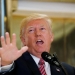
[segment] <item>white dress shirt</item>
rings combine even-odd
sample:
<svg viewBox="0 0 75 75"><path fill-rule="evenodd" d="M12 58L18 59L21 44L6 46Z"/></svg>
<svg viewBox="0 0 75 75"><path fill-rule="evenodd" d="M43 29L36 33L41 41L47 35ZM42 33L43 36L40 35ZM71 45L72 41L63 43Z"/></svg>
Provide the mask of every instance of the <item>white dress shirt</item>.
<svg viewBox="0 0 75 75"><path fill-rule="evenodd" d="M50 64L47 62L45 62L45 70L47 75L51 75ZM1 72L9 71L13 64L12 62L12 64L0 67L1 70L0 71ZM34 55L30 54L34 60L37 66L38 66L38 65L40 58L35 57Z"/></svg>
<svg viewBox="0 0 75 75"><path fill-rule="evenodd" d="M51 75L50 64L49 63L45 61L45 70L47 75ZM41 58L38 58L31 54L32 57L37 65L37 67L40 59Z"/></svg>

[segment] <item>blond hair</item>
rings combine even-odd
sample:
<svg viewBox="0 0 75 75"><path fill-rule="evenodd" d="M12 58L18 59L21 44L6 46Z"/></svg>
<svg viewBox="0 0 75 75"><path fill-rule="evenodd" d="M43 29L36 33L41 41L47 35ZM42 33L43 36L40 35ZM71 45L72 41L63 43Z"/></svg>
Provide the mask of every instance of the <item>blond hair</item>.
<svg viewBox="0 0 75 75"><path fill-rule="evenodd" d="M33 13L35 14L32 14L23 19L21 23L20 32L20 38L22 38L24 34L25 30L25 27L29 21L39 19L46 19L44 20L48 21L50 27L51 29L51 21L49 17L47 15L43 14Z"/></svg>

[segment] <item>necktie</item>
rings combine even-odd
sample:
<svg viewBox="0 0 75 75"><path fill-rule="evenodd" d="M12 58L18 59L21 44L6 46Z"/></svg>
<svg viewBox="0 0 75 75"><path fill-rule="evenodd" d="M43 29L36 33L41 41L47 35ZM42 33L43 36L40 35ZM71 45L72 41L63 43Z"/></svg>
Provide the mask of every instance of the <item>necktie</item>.
<svg viewBox="0 0 75 75"><path fill-rule="evenodd" d="M45 63L43 59L40 59L39 64L38 62L39 69L42 75L47 75L44 67L45 65Z"/></svg>

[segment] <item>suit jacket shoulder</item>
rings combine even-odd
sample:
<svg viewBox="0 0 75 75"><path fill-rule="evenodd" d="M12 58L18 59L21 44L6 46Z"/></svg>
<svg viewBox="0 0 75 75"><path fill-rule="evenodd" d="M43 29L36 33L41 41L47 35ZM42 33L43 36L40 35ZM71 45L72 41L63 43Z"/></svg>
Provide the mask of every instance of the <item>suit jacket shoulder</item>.
<svg viewBox="0 0 75 75"><path fill-rule="evenodd" d="M69 75L75 75L75 67L72 66L63 62L62 64L67 72L68 74Z"/></svg>

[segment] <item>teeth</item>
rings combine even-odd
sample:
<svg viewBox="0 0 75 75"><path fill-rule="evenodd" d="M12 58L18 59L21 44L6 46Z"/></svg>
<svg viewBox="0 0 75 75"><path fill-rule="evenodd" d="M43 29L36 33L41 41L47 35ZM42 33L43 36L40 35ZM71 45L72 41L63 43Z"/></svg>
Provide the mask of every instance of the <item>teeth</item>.
<svg viewBox="0 0 75 75"><path fill-rule="evenodd" d="M41 40L38 40L37 39L36 44L42 44L45 43Z"/></svg>
<svg viewBox="0 0 75 75"><path fill-rule="evenodd" d="M38 42L41 41L43 40L38 40Z"/></svg>

